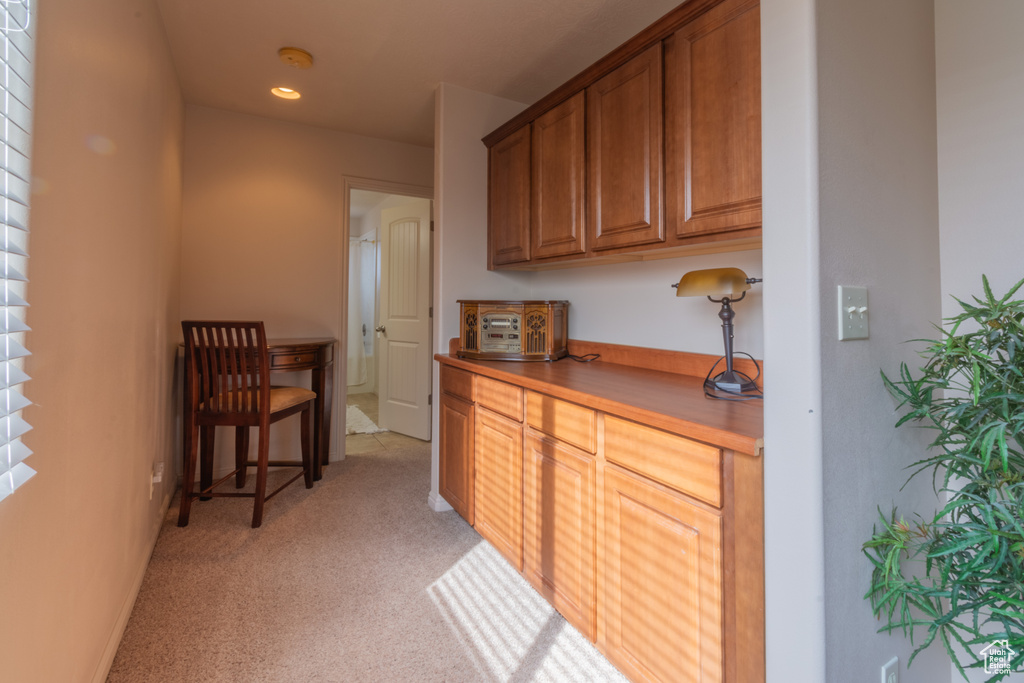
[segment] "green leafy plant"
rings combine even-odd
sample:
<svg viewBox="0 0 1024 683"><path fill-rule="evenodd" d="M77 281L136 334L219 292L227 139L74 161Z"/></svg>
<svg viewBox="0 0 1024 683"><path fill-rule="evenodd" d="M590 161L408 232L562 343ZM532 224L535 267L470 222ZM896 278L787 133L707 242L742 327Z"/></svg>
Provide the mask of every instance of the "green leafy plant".
<svg viewBox="0 0 1024 683"><path fill-rule="evenodd" d="M947 320L938 340L925 340L924 364L915 375L902 363L896 380L881 374L886 387L905 411L895 426L913 422L936 433L927 456L911 465L911 478L930 470L938 493L945 494L946 504L929 519L918 517L908 523L894 508L888 516L880 511L881 524L862 548L874 566L868 598L876 615L887 622L879 632L901 631L913 641L915 629L923 628L926 634L909 661L938 639L966 680L965 670L985 666L974 650L1004 639L1014 653L1009 662L1009 671L1019 671L1024 661L1024 525L1021 518L1024 499L1024 300L1012 300L1024 279L1001 298L994 297L987 279L983 278L984 296L969 303L957 300L963 311ZM999 681L1007 675L999 672L988 680Z"/></svg>

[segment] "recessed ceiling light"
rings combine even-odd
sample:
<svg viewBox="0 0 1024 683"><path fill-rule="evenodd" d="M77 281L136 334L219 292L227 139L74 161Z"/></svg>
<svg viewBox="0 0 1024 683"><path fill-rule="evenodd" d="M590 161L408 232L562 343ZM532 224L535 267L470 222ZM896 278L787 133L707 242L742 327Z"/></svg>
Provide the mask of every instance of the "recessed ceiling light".
<svg viewBox="0 0 1024 683"><path fill-rule="evenodd" d="M270 91L276 96L285 99L298 99L302 96L298 91L284 87L275 87Z"/></svg>

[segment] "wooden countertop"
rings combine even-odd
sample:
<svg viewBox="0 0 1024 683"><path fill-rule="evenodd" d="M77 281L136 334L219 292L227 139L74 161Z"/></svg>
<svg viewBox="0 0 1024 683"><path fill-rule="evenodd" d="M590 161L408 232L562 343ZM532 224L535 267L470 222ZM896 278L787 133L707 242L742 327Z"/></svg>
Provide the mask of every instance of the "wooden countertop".
<svg viewBox="0 0 1024 683"><path fill-rule="evenodd" d="M715 358L711 356L584 342L570 341L570 352L576 355L594 352L602 353L602 359L584 364L567 358L552 362L527 362L460 359L452 353L434 355L440 363L540 392L738 452L760 456L763 449L763 406L761 400L731 401L708 399L703 392L704 374ZM643 364L668 367L670 371L638 366ZM701 367L705 368L702 374L685 374ZM625 364L629 359L635 359L637 365ZM651 363L653 357L662 362Z"/></svg>

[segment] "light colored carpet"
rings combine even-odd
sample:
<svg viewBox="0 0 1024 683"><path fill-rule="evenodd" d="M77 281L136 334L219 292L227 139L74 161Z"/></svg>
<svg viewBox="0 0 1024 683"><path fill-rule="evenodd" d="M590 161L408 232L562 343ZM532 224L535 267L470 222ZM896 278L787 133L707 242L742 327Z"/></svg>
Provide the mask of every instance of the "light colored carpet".
<svg viewBox="0 0 1024 683"><path fill-rule="evenodd" d="M367 434L378 433L386 431L377 425L355 405L348 405L346 417L346 434Z"/></svg>
<svg viewBox="0 0 1024 683"><path fill-rule="evenodd" d="M626 680L454 512L435 513L426 506L430 475L429 443L349 457L326 468L324 478L309 491L297 483L267 503L262 528L250 529L251 500L221 499L194 503L189 527L176 528L176 503L172 503L108 681L327 682L445 681L449 682L558 681L622 681Z"/></svg>

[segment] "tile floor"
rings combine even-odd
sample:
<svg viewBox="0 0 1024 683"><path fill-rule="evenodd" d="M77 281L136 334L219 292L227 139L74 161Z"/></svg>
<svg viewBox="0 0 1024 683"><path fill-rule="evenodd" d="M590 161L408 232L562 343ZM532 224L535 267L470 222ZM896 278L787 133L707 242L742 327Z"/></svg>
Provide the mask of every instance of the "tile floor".
<svg viewBox="0 0 1024 683"><path fill-rule="evenodd" d="M364 454L395 449L418 443L425 443L420 440L393 432L386 431L374 434L355 434L345 436L345 454ZM347 405L355 405L368 417L376 423L379 417L378 398L376 394L363 393L347 395Z"/></svg>

